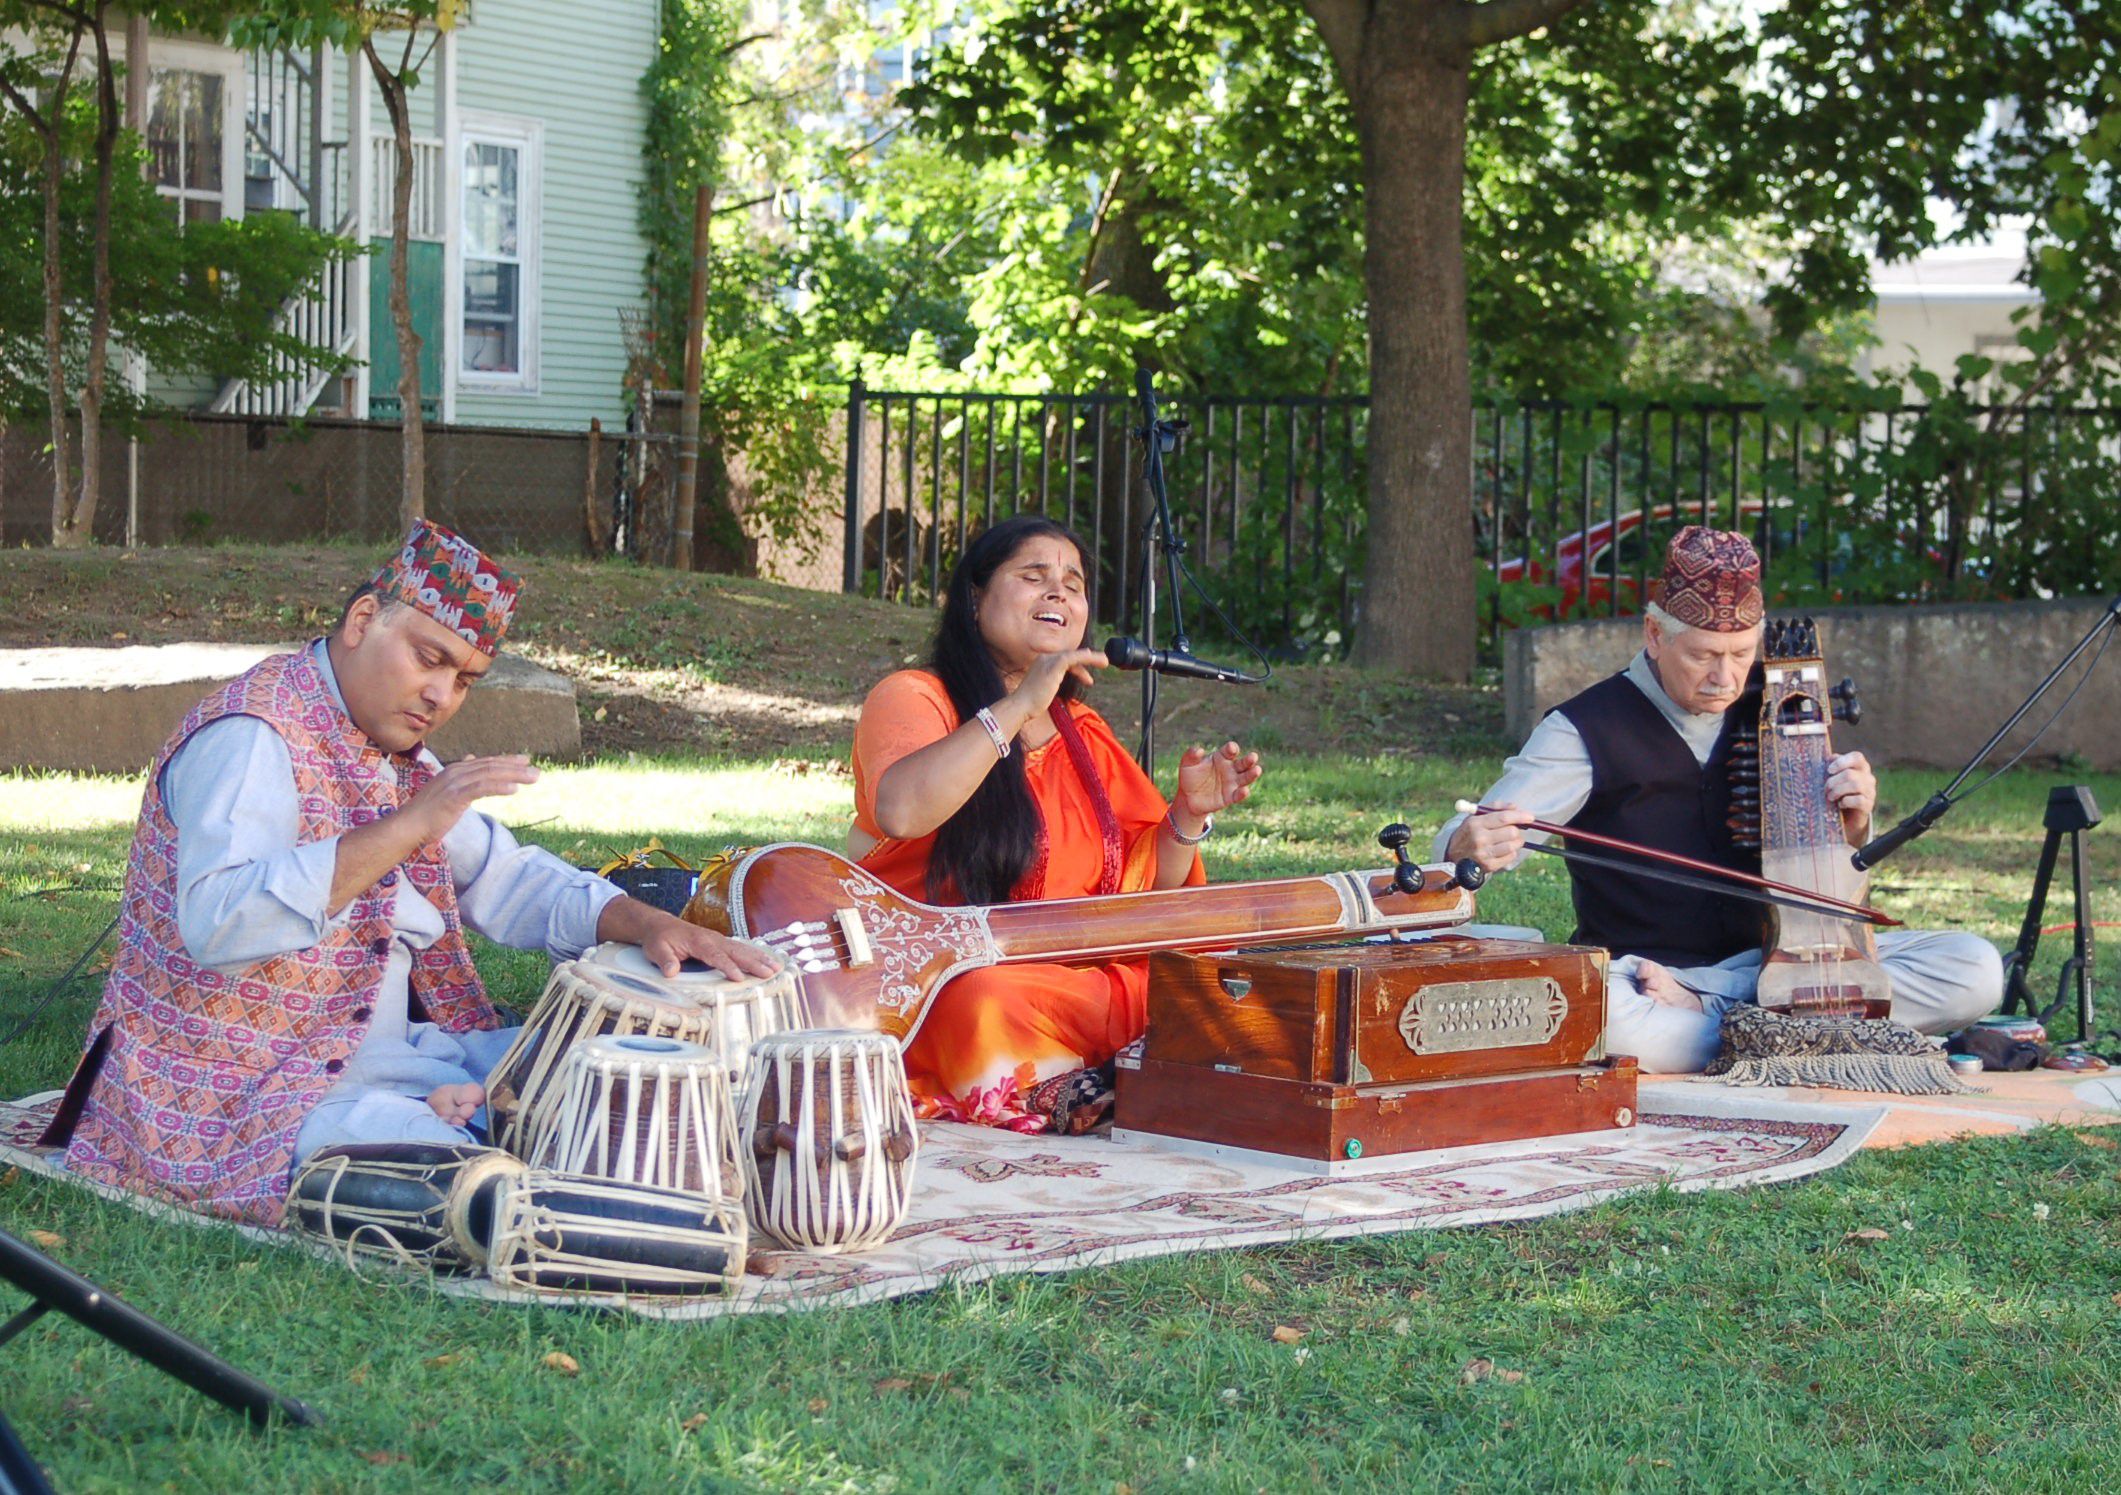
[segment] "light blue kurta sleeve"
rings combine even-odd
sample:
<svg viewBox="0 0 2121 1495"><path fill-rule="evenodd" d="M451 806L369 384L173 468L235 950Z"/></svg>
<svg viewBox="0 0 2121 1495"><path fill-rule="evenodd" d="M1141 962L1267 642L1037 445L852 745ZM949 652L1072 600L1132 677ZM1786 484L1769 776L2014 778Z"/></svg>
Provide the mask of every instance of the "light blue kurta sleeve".
<svg viewBox="0 0 2121 1495"><path fill-rule="evenodd" d="M1586 805L1592 788L1592 767L1578 728L1559 712L1551 712L1542 718L1518 753L1505 761L1502 775L1479 801L1490 806L1507 804L1532 812L1539 820L1564 825ZM1432 845L1435 860L1445 861L1450 840L1466 816L1454 815L1441 829ZM1541 834L1527 839L1551 839Z"/></svg>
<svg viewBox="0 0 2121 1495"><path fill-rule="evenodd" d="M337 848L337 836L297 845L300 817L290 755L282 737L261 719L231 715L212 722L193 735L163 768L163 803L177 829L177 920L180 937L193 958L209 968L230 969L315 946L330 926L328 906Z"/></svg>
<svg viewBox="0 0 2121 1495"><path fill-rule="evenodd" d="M597 925L605 907L622 893L610 880L574 867L544 849L519 843L505 826L481 812L468 811L444 840L456 887L460 914L467 926L503 945L526 949L543 948L554 960L572 960L597 941Z"/></svg>

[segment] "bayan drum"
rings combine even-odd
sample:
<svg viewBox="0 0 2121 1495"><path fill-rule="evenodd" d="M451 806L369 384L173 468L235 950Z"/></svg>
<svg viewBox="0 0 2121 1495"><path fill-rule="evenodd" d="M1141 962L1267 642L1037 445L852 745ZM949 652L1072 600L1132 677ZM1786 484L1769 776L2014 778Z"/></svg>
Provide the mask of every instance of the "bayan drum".
<svg viewBox="0 0 2121 1495"><path fill-rule="evenodd" d="M498 1203L487 1271L497 1285L530 1292L615 1294L633 1297L698 1297L733 1290L743 1278L747 1248L747 1226L737 1203L648 1185L530 1170L503 1186Z"/></svg>
<svg viewBox="0 0 2121 1495"><path fill-rule="evenodd" d="M751 1216L758 1229L789 1247L821 1252L851 1250L886 1240L905 1214L919 1141L898 1042L882 1032L820 1029L795 1031L766 1037L754 1047L741 1113L743 1163Z"/></svg>
<svg viewBox="0 0 2121 1495"><path fill-rule="evenodd" d="M673 999L689 1000L709 1014L711 1038L696 1039L720 1052L733 1084L742 1084L752 1044L763 1036L805 1026L797 976L789 965L771 977L736 979L698 961L687 961L677 977L664 976L637 945L609 942L594 947L583 956L587 963L651 982Z"/></svg>
<svg viewBox="0 0 2121 1495"><path fill-rule="evenodd" d="M339 1245L348 1255L366 1254L441 1270L474 1270L485 1265L500 1191L527 1171L522 1161L495 1147L409 1142L349 1144L320 1150L295 1171L285 1214L293 1228Z"/></svg>
<svg viewBox="0 0 2121 1495"><path fill-rule="evenodd" d="M562 1058L553 1080L526 1114L523 1130L526 1160L539 1168L678 1189L728 1200L742 1200L743 1182L737 1159L737 1127L729 1080L719 1056L705 1045L643 1034L605 1034L584 1039Z"/></svg>

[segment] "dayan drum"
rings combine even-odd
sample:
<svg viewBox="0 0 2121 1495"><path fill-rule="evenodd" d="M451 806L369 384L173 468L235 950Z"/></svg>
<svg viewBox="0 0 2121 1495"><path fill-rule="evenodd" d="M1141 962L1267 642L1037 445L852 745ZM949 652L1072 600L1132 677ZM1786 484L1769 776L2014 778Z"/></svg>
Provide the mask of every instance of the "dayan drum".
<svg viewBox="0 0 2121 1495"><path fill-rule="evenodd" d="M737 1156L737 1125L729 1078L717 1053L705 1045L643 1034L606 1034L583 1039L561 1059L553 1083L544 1089L524 1121L525 1157L536 1167L684 1190L730 1201L743 1199L743 1179Z"/></svg>
<svg viewBox="0 0 2121 1495"><path fill-rule="evenodd" d="M366 1254L441 1270L473 1270L486 1265L500 1191L527 1172L524 1162L495 1147L409 1142L349 1144L320 1151L297 1170L291 1183L286 1213L292 1227L341 1246L348 1254Z"/></svg>
<svg viewBox="0 0 2121 1495"><path fill-rule="evenodd" d="M755 1045L741 1111L742 1151L751 1217L757 1228L788 1247L820 1252L853 1250L885 1240L903 1219L918 1151L918 1135L898 1043L887 1034L856 1030L814 1029L771 1035Z"/></svg>
<svg viewBox="0 0 2121 1495"><path fill-rule="evenodd" d="M632 1297L697 1297L731 1290L742 1280L749 1237L742 1209L736 1202L642 1184L530 1170L502 1187L496 1213L487 1271L497 1285L530 1292L615 1294Z"/></svg>
<svg viewBox="0 0 2121 1495"><path fill-rule="evenodd" d="M805 1026L799 983L791 966L770 977L735 979L699 961L686 961L678 976L666 977L636 945L608 941L589 950L583 959L592 965L622 972L654 984L674 998L687 998L709 1014L712 1040L701 1039L720 1053L734 1083L741 1085L752 1045L762 1036Z"/></svg>
<svg viewBox="0 0 2121 1495"><path fill-rule="evenodd" d="M563 1057L582 1039L603 1034L641 1034L701 1044L717 1052L734 1085L741 1078L743 1062L758 1035L797 1026L798 1001L794 975L785 970L769 977L734 980L706 967L667 978L634 946L606 943L581 960L558 965L518 1037L488 1078L489 1105L498 1122L494 1140L520 1155L526 1151L525 1123L536 1098L551 1084Z"/></svg>

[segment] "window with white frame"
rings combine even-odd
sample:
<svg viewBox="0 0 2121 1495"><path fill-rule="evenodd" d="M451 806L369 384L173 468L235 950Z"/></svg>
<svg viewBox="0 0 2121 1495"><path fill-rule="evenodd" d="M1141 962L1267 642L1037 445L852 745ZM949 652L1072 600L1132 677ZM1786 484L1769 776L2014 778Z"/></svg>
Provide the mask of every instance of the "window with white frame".
<svg viewBox="0 0 2121 1495"><path fill-rule="evenodd" d="M515 127L484 120L475 128L467 122L461 139L459 382L494 389L531 391L535 388L538 245L539 134L534 121Z"/></svg>
<svg viewBox="0 0 2121 1495"><path fill-rule="evenodd" d="M177 68L153 67L149 80L146 140L151 163L151 175L159 194L169 201L179 224L219 221L225 215L226 99L227 79L219 73Z"/></svg>

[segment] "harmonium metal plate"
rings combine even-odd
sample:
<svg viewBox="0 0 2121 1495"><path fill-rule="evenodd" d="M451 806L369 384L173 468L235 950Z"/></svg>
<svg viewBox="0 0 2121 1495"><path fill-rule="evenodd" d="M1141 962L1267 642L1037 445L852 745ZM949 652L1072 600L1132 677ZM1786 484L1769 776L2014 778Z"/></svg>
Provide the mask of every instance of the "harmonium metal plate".
<svg viewBox="0 0 2121 1495"><path fill-rule="evenodd" d="M1449 936L1408 942L1371 942L1156 955L1151 958L1147 1030L1140 1053L1121 1060L1116 1122L1124 1131L1325 1162L1631 1126L1636 1106L1636 1063L1604 1053L1606 953L1592 948Z"/></svg>

